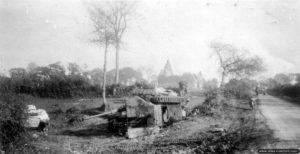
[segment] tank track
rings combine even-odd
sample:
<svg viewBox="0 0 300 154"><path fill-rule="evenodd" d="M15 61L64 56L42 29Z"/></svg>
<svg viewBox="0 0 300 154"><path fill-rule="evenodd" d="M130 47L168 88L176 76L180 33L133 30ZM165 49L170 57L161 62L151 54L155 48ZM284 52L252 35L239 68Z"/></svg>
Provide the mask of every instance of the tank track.
<svg viewBox="0 0 300 154"><path fill-rule="evenodd" d="M186 98L182 97L178 97L172 96L174 97L170 96L155 96L153 97L149 100L152 100L150 101L156 104L163 103L178 103L185 102L186 100Z"/></svg>

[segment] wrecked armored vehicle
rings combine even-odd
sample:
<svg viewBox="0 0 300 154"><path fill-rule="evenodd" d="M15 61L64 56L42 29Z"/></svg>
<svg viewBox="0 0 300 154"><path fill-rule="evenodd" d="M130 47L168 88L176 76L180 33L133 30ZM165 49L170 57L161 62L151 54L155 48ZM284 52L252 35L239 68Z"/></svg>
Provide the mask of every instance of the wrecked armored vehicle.
<svg viewBox="0 0 300 154"><path fill-rule="evenodd" d="M86 116L75 120L77 122L83 123L90 120L91 121L96 118L100 117L108 120L108 130L111 131L116 132L121 135L125 135L130 138L133 138L139 136L143 136L159 132L159 128L169 125L173 122L181 120L186 114L183 107L188 101L188 99L184 97L180 97L174 92L170 90L166 90L162 88L157 88L153 89L136 89L132 90L128 96L124 97L115 103L122 104L116 109L99 114L90 116Z"/></svg>
<svg viewBox="0 0 300 154"><path fill-rule="evenodd" d="M165 90L161 89L136 89L132 91L132 97L128 97L124 106L118 109L116 113L108 116L108 129L111 131L115 131L122 135L126 134L129 138L133 138L137 136L146 135L153 133L153 131L157 131L159 127L165 126L175 121L182 120L184 114L182 104L188 100L186 98L177 96L175 92Z"/></svg>

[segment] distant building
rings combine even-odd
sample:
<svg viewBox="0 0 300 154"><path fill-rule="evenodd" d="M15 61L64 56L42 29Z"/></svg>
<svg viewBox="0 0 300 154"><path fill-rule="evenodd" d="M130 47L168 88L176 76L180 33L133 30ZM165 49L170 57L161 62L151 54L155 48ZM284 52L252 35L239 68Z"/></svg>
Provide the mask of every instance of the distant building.
<svg viewBox="0 0 300 154"><path fill-rule="evenodd" d="M173 70L171 64L169 60L167 60L167 61L164 68L160 73L161 76L167 76L165 77L169 76L173 76L174 75Z"/></svg>
<svg viewBox="0 0 300 154"><path fill-rule="evenodd" d="M198 89L202 90L203 88L204 79L201 72L197 73L199 74L189 73L185 73L181 75L176 75L174 74L172 66L169 60L168 59L164 67L157 78L157 84L161 87L176 87L180 86L178 85L180 81L184 81L187 82L187 85L189 89Z"/></svg>

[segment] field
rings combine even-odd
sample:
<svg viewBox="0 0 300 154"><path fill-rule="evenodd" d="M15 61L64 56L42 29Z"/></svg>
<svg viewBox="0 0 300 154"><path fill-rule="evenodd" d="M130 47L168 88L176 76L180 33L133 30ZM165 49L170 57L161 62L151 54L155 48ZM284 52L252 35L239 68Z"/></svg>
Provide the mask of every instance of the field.
<svg viewBox="0 0 300 154"><path fill-rule="evenodd" d="M50 116L51 122L47 134L35 131L30 132L36 136L33 143L40 153L189 153L196 152L213 153L209 148L209 144L218 145L209 140L215 140L221 143L231 140L235 140L224 149L229 151L235 149L235 151L241 151L249 149L250 140L246 140L253 131L254 127L253 123L260 125L264 125L263 119L256 119L258 113L254 110L250 109L247 102L240 100L233 100L217 107L213 107L211 111L212 115L203 115L198 113L195 109L204 102L204 98L200 97L193 97L186 108L191 111L190 116L183 120L161 129L159 134L132 139L128 139L108 131L105 119L100 119L96 121L90 121L95 125L70 125L68 121L70 114L67 109L75 106L81 108L89 109L90 108L101 108L102 103L101 99L71 99L67 100L51 99L47 99L28 97L26 103L29 104L34 104L39 108L46 109ZM249 133L243 136L235 134L241 126L248 126L243 133ZM219 128L225 129L227 133L223 135L212 133L212 130ZM262 130L255 130L262 134ZM120 104L115 104L114 107L120 106ZM220 148L214 147L213 151ZM109 99L110 103L115 100ZM254 144L252 147L259 146ZM251 132L246 132L251 129Z"/></svg>

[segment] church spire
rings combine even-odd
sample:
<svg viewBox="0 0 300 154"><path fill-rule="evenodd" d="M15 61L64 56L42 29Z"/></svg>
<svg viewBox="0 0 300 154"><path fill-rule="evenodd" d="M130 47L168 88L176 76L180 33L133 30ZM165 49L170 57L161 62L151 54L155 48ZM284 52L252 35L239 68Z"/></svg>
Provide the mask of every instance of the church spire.
<svg viewBox="0 0 300 154"><path fill-rule="evenodd" d="M160 75L165 76L173 76L174 75L173 70L171 64L169 60L168 59L164 67L165 68L161 71Z"/></svg>

